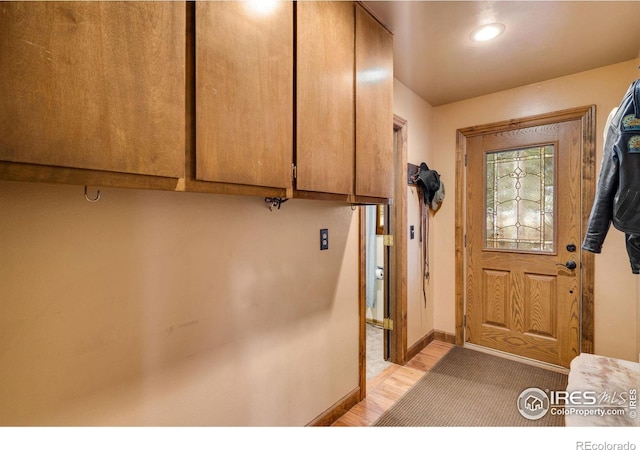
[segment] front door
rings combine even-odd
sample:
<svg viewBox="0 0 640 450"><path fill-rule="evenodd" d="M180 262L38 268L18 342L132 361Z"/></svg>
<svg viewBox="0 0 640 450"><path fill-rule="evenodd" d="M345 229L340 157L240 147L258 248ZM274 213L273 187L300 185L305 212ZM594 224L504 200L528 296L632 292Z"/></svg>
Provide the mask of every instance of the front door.
<svg viewBox="0 0 640 450"><path fill-rule="evenodd" d="M581 242L581 120L571 120L504 131L491 131L466 139L466 312L466 342L564 367L580 352Z"/></svg>

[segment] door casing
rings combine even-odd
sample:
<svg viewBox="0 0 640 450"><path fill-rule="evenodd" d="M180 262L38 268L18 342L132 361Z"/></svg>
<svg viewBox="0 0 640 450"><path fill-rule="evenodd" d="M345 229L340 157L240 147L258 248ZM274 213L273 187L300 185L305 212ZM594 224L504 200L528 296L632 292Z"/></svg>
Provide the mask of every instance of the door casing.
<svg viewBox="0 0 640 450"><path fill-rule="evenodd" d="M407 187L406 182L408 125L406 120L394 114L393 124L395 137L394 142L394 200L389 207L389 233L393 234L394 245L389 250L389 263L385 265L385 272L392 271L388 274L389 286L389 307L388 316L393 320L394 328L388 337L389 361L398 364L405 364L407 356L407 264ZM360 245L359 278L360 282L359 291L359 373L360 401L366 397L366 275L365 271L366 261L366 230L365 209L360 207Z"/></svg>
<svg viewBox="0 0 640 450"><path fill-rule="evenodd" d="M465 170L466 138L488 133L503 132L524 128L578 119L581 121L581 213L580 211L581 223L580 237L583 239L595 193L596 180L595 165L595 105L591 105L533 116L460 129L457 130L456 177L455 246L455 313L456 345L464 345L465 337L464 320L466 297L465 263L465 221L466 213ZM594 255L583 251L581 273L580 336L580 352L593 353L594 339Z"/></svg>

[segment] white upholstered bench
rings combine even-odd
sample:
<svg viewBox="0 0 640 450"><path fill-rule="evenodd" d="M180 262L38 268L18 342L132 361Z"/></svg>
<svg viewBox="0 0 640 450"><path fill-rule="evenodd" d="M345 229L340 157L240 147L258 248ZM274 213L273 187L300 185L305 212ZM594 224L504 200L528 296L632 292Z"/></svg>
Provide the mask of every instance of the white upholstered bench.
<svg viewBox="0 0 640 450"><path fill-rule="evenodd" d="M567 392L591 392L586 399L581 399L581 395L577 394L578 402L583 404L578 409L590 409L588 403L593 402L593 397L597 398L597 404L605 410L612 405L618 405L624 409L624 413L617 415L600 415L578 414L575 407L571 415L569 410L573 405L565 404L565 426L640 426L638 396L640 389L640 363L596 355L584 353L573 359L570 365Z"/></svg>

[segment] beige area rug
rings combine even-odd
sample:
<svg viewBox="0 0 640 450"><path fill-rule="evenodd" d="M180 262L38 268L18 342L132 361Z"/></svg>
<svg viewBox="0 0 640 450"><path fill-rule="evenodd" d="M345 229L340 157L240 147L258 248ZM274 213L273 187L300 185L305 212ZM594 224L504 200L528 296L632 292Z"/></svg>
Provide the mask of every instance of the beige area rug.
<svg viewBox="0 0 640 450"><path fill-rule="evenodd" d="M563 416L551 414L550 410L543 417L533 420L524 417L518 410L519 398L524 391L530 388L537 388L546 392L550 390L564 390L567 385L567 376L563 374L462 347L454 347L425 376L376 421L372 426L443 427L449 426L472 427L491 427L564 426ZM520 400L521 406L526 399Z"/></svg>

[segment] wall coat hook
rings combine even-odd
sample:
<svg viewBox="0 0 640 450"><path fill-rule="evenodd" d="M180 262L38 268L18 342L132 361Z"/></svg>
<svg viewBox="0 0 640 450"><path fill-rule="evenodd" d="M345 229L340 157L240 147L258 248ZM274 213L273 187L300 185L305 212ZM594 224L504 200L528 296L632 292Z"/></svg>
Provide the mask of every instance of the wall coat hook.
<svg viewBox="0 0 640 450"><path fill-rule="evenodd" d="M278 198L266 197L264 201L268 204L270 212L271 210L272 212L274 208L280 209L281 205L289 199L285 198Z"/></svg>
<svg viewBox="0 0 640 450"><path fill-rule="evenodd" d="M100 190L97 190L96 192L96 196L93 198L89 197L88 192L88 188L85 184L84 189L84 196L87 201L93 203L99 201L101 197L101 193Z"/></svg>

